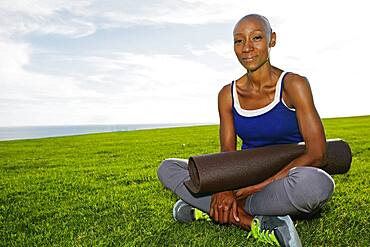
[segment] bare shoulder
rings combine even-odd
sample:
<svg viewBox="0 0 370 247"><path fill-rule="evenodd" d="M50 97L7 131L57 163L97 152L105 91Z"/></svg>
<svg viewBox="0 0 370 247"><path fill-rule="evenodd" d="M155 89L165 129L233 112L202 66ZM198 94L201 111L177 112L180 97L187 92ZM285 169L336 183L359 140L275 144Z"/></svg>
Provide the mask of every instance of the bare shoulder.
<svg viewBox="0 0 370 247"><path fill-rule="evenodd" d="M231 84L232 83L230 83L226 85L222 87L222 88L219 92L218 97L218 101L219 109L230 109L232 105L231 85Z"/></svg>
<svg viewBox="0 0 370 247"><path fill-rule="evenodd" d="M291 106L296 109L304 109L311 108L314 106L312 93L309 82L307 78L298 74L293 73L289 73L284 80L284 91L285 95L284 99L289 106Z"/></svg>
<svg viewBox="0 0 370 247"><path fill-rule="evenodd" d="M224 85L219 92L219 94L223 95L224 94L231 94L231 83Z"/></svg>
<svg viewBox="0 0 370 247"><path fill-rule="evenodd" d="M305 77L295 73L290 73L286 75L284 79L284 89L288 94L291 93L295 93L299 92L303 90L304 91L309 90L310 92L310 87L308 79Z"/></svg>
<svg viewBox="0 0 370 247"><path fill-rule="evenodd" d="M218 96L220 101L220 99L226 100L224 99L231 99L232 95L231 94L231 83L228 84L223 86L221 90L220 89Z"/></svg>

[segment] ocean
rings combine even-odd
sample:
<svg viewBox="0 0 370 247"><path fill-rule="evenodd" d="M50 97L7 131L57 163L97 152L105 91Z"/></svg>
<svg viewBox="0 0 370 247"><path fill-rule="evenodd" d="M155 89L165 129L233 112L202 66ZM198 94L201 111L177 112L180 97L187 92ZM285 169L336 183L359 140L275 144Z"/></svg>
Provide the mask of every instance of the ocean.
<svg viewBox="0 0 370 247"><path fill-rule="evenodd" d="M74 125L52 126L32 126L10 127L0 127L0 141L10 140L29 139L51 137L66 136L86 134L97 133L111 132L126 131L138 130L143 129L152 129L170 127L190 126L201 125L207 125L204 123L178 123L176 124L128 124L106 125Z"/></svg>

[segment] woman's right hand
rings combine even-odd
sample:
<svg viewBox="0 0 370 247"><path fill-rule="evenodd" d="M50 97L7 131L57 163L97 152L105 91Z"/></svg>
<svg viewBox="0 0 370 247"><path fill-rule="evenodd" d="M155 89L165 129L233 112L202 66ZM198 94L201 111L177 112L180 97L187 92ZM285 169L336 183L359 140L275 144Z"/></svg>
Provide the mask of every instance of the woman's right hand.
<svg viewBox="0 0 370 247"><path fill-rule="evenodd" d="M211 196L211 200L210 215L215 221L221 223L221 224L230 223L229 218L231 215L238 222L239 222L237 206L237 202L234 193L231 191L226 191L222 192L216 193Z"/></svg>

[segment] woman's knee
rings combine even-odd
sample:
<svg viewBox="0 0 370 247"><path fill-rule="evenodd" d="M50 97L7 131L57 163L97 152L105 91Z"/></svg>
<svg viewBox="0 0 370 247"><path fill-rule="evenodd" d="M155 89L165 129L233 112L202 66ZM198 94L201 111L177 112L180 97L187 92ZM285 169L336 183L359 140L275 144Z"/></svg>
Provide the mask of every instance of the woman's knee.
<svg viewBox="0 0 370 247"><path fill-rule="evenodd" d="M324 171L320 169L313 167L298 167L290 171L289 176L286 183L286 187L288 195L293 205L300 211L304 213L311 213L317 210L323 206L330 198L333 192L335 187L334 180Z"/></svg>
<svg viewBox="0 0 370 247"><path fill-rule="evenodd" d="M173 163L171 159L166 159L162 161L162 162L159 166L157 170L157 175L159 179L161 182L165 181L168 176L169 171L171 166L173 166Z"/></svg>
<svg viewBox="0 0 370 247"><path fill-rule="evenodd" d="M177 187L179 182L184 179L188 176L187 167L187 161L182 159L178 159L172 158L171 159L167 159L163 161L160 165L157 170L157 175L162 184L167 188L173 190Z"/></svg>

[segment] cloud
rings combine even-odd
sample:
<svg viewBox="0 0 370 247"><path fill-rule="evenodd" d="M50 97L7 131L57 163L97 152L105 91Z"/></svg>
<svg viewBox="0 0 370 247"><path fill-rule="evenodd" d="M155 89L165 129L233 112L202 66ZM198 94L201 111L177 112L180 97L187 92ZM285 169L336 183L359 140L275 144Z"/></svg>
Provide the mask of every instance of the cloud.
<svg viewBox="0 0 370 247"><path fill-rule="evenodd" d="M0 39L0 50L2 55L0 57L0 71L2 80L9 78L17 74L21 68L29 62L29 55L31 51L30 45L26 43L17 43L7 39Z"/></svg>
<svg viewBox="0 0 370 247"><path fill-rule="evenodd" d="M20 121L24 125L48 123L49 124L67 124L94 123L98 120L106 123L171 122L189 122L189 114L197 118L199 122L206 122L217 117L217 92L228 79L227 75L205 64L178 55L162 54L141 54L129 52L117 52L105 54L101 52L87 55L66 55L53 53L53 62L48 65L56 69L62 64L70 69L60 68L64 73L50 73L46 71L35 71L29 70L29 64L33 63L33 50L28 44L9 40L0 42L0 50L7 51L6 55L10 60L3 57L0 61L1 74L0 109L0 114L7 117L1 118L0 125L19 125ZM209 110L210 98L214 107ZM80 66L85 67L83 71Z"/></svg>
<svg viewBox="0 0 370 247"><path fill-rule="evenodd" d="M174 24L182 24L189 25L230 22L234 23L245 14L258 13L265 15L270 19L273 29L278 29L283 25L304 24L301 28L296 30L333 30L337 31L350 26L344 17L348 9L346 1L336 1L335 5L336 11L332 11L323 23L323 17L327 16L327 10L333 8L333 4L320 1L298 2L288 0L275 2L263 0L246 4L244 0L229 1L225 0L206 1L182 0L156 0L135 2L127 0L119 1L84 1L62 0L19 0L15 1L0 1L0 33L9 35L16 34L23 34L32 32L46 34L59 34L74 37L80 37L90 35L100 28L108 28L147 25ZM288 6L292 9L301 10L305 9L308 13L312 10L316 3L320 4L320 8L315 8L314 18L307 18L299 11L285 11L284 7ZM366 6L359 3L354 7L358 15L359 21L366 21ZM287 19L296 21L294 22L286 22ZM322 24L326 28L321 28Z"/></svg>
<svg viewBox="0 0 370 247"><path fill-rule="evenodd" d="M17 1L4 1L0 2L0 35L10 37L17 35L22 35L31 33L44 34L57 34L75 38L91 35L99 29L148 25L175 24L182 24L189 25L214 23L235 22L243 15L259 9L259 4L248 3L248 8L243 1L212 1L212 4L208 1L160 0L142 2L128 1L106 1L102 2L96 1L50 0L19 0ZM275 20L275 14L270 17Z"/></svg>
<svg viewBox="0 0 370 247"><path fill-rule="evenodd" d="M56 34L74 38L84 37L93 34L99 29L113 28L148 25L179 24L191 25L202 24L231 22L235 22L242 16L248 13L257 12L262 9L260 3L248 3L247 7L244 1L212 1L212 4L208 1L160 0L143 2L127 1L108 1L101 2L97 1L47 0L19 0L14 2L4 1L0 2L0 35L10 37L32 33L41 34ZM280 24L281 20L273 10L280 4L268 2L271 8L265 11L276 26Z"/></svg>
<svg viewBox="0 0 370 247"><path fill-rule="evenodd" d="M233 51L233 46L231 41L229 40L217 40L205 45L203 49L199 49L193 48L192 44L188 44L184 47L187 49L194 55L197 56L203 56L209 54L214 54L222 58L229 59L227 60L235 59L235 55Z"/></svg>
<svg viewBox="0 0 370 247"><path fill-rule="evenodd" d="M178 38L170 51L164 46L158 51L135 46L136 44L128 42L116 49L100 44L99 49L80 52L77 44L95 46L95 35L101 29L113 29L124 36L137 35L133 30L152 31L159 27L165 36L174 35L169 27L209 25L214 27L221 23L233 23L247 13L260 13L268 17L278 36L277 46L272 49L272 63L283 69L300 73L309 78L319 110L325 117L365 113L369 110L356 106L368 105L366 75L364 67L369 51L361 44L366 44L369 35L361 29L368 21L367 9L359 3L350 8L357 16L348 17L349 10L347 5L340 1L334 4L320 2L321 9L313 8L316 2L270 1L255 2L216 0L211 2L191 0L105 1L20 0L11 2L5 1L0 2L0 99L0 125L45 124L177 122L217 121L217 93L222 86L244 72L232 51L232 42L215 35L207 33L206 28L200 30L199 37L192 37L183 42L185 35ZM55 41L74 39L62 50L63 43L53 44L53 52L27 38L27 34L36 34L42 42L51 35L63 35ZM345 102L351 93L357 96ZM189 53L183 52L185 43ZM326 12L334 7L336 11ZM147 37L149 43L154 37Z"/></svg>
<svg viewBox="0 0 370 247"><path fill-rule="evenodd" d="M87 1L53 1L47 0L43 1L39 0L28 1L12 1L12 3L5 1L0 2L0 36L11 37L18 35L22 35L31 33L46 34L57 34L75 38L86 36L95 32L96 30L95 24L88 19L84 10L86 8L90 5Z"/></svg>
<svg viewBox="0 0 370 247"><path fill-rule="evenodd" d="M129 1L113 1L109 4L99 5L99 9L106 24L110 23L111 26L122 25L147 25L170 24L183 24L188 25L231 22L235 22L241 17L250 13L262 13L271 17L276 26L280 21L279 14L275 11L280 8L283 1L275 2L268 1L248 2L248 5L242 0L229 1L225 0L220 0L208 1L204 0L200 1L186 0L154 0L143 3L141 1L139 6L135 2ZM266 4L270 8L264 8ZM91 8L92 12L97 9Z"/></svg>
<svg viewBox="0 0 370 247"><path fill-rule="evenodd" d="M28 44L24 43L16 43L12 41L3 40L0 41L0 51L4 56L0 56L0 63L1 85L0 98L2 102L9 100L13 102L42 102L44 105L48 100L52 99L56 100L61 98L63 99L76 97L80 98L89 97L94 97L99 96L99 93L87 90L81 90L79 87L79 82L68 76L60 77L32 72L25 69L25 66L31 62L31 58L32 50Z"/></svg>
<svg viewBox="0 0 370 247"><path fill-rule="evenodd" d="M112 91L108 92L114 94L119 93L138 94L146 92L152 92L157 89L173 90L172 94L178 92L185 93L193 88L204 94L209 93L208 86L212 83L226 79L225 74L205 64L181 55L159 54L148 54L128 52L113 52L103 53L99 53L86 55L78 55L58 56L59 60L54 59L52 66L57 68L62 64L68 68L63 68L64 74L75 78L80 81L82 86L96 87L96 90L103 90L112 87Z"/></svg>

